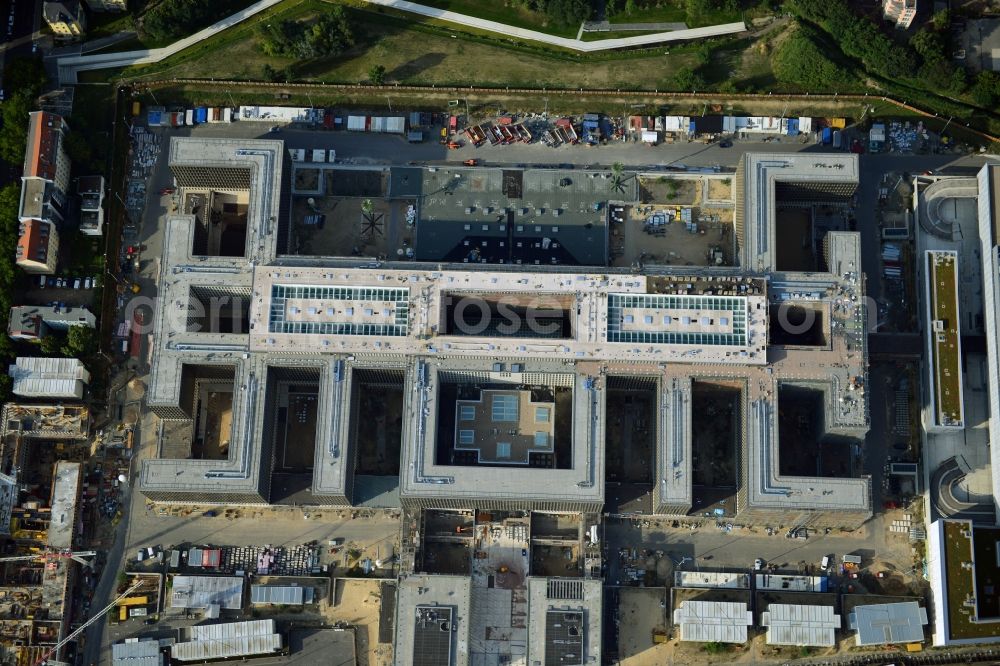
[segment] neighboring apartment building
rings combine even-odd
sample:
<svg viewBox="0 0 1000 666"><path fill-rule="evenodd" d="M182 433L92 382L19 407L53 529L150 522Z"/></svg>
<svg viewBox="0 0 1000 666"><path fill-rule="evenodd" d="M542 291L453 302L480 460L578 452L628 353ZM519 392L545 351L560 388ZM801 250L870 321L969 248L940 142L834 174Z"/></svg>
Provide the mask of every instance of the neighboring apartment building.
<svg viewBox="0 0 1000 666"><path fill-rule="evenodd" d="M86 235L95 236L102 236L104 213L103 207L104 193L104 176L95 175L82 177L77 180L77 191L81 201L80 218L80 232Z"/></svg>
<svg viewBox="0 0 1000 666"><path fill-rule="evenodd" d="M62 220L70 182L71 163L65 149L64 140L69 128L61 116L45 111L37 111L30 114L28 135L23 169L19 219L39 219L59 224Z"/></svg>
<svg viewBox="0 0 1000 666"><path fill-rule="evenodd" d="M127 10L127 0L86 0L87 7L92 11L101 12L121 12Z"/></svg>
<svg viewBox="0 0 1000 666"><path fill-rule="evenodd" d="M907 29L911 26L917 14L917 0L884 0L883 7L883 14L885 19L893 22L898 28Z"/></svg>
<svg viewBox="0 0 1000 666"><path fill-rule="evenodd" d="M53 274L56 269L59 241L58 233L52 223L35 219L20 221L19 236L16 248L16 264L26 272L34 274Z"/></svg>
<svg viewBox="0 0 1000 666"><path fill-rule="evenodd" d="M82 3L78 0L63 0L58 2L48 1L43 3L43 16L46 22L55 35L56 39L70 40L82 37L86 29L86 16Z"/></svg>

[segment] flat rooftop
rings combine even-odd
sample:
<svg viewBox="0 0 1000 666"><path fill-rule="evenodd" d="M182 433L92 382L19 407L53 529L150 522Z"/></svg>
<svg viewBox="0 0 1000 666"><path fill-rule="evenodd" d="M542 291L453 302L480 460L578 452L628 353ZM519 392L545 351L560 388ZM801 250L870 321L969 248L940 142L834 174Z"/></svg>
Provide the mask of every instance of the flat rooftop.
<svg viewBox="0 0 1000 666"><path fill-rule="evenodd" d="M958 256L956 252L928 251L926 257L928 288L928 301L930 325L928 332L932 361L931 365L935 426L964 428L964 416L962 380L960 320L958 294Z"/></svg>
<svg viewBox="0 0 1000 666"><path fill-rule="evenodd" d="M60 461L55 464L52 492L51 507L51 516L47 532L47 545L51 548L61 550L71 550L73 545L73 537L75 532L82 474L82 464L65 461Z"/></svg>
<svg viewBox="0 0 1000 666"><path fill-rule="evenodd" d="M400 666L468 666L471 578L467 576L441 575L411 576L403 577L398 586L395 646L395 665ZM442 623L447 623L447 630L442 629Z"/></svg>
<svg viewBox="0 0 1000 666"><path fill-rule="evenodd" d="M578 666L599 662L602 654L602 581L595 579L577 579L530 577L528 581L528 663L555 664Z"/></svg>
<svg viewBox="0 0 1000 666"><path fill-rule="evenodd" d="M996 639L999 625L996 617L979 617L980 594L988 592L995 596L995 583L988 572L996 572L997 563L995 554L992 561L981 562L976 560L976 550L980 550L975 542L977 538L988 540L992 537L994 549L996 549L996 531L988 529L982 533L968 521L944 520L943 525L943 538L941 542L943 552L945 580L943 581L947 599L937 601L946 605L947 637L948 642L973 642L977 640ZM937 633L943 633L938 626Z"/></svg>
<svg viewBox="0 0 1000 666"><path fill-rule="evenodd" d="M680 628L680 641L734 643L746 643L748 626L753 625L753 618L746 602L684 600L674 612L673 619L674 625Z"/></svg>
<svg viewBox="0 0 1000 666"><path fill-rule="evenodd" d="M476 451L480 463L528 464L531 453L552 453L554 449L555 402L532 402L530 391L482 390L479 400L456 400L456 419L455 448Z"/></svg>
<svg viewBox="0 0 1000 666"><path fill-rule="evenodd" d="M479 357L484 354L515 357L540 354L561 359L762 364L766 362L767 297L759 291L739 291L747 286L734 279L731 291L740 295L657 294L656 279L640 276L501 272L377 270L312 267L271 267L255 271L250 320L250 350L260 352L376 353L415 354ZM445 335L449 300L457 295L512 293L523 308L525 295L535 294L538 309L547 305L546 296L574 294L576 305L571 337L557 340L530 338L502 338L471 335ZM714 284L722 291L725 278ZM687 286L701 281L694 276Z"/></svg>
<svg viewBox="0 0 1000 666"><path fill-rule="evenodd" d="M477 263L602 266L608 263L608 200L637 201L638 190L636 178L624 178L619 187L614 189L612 175L606 171L571 171L540 169L477 168L431 168L422 170L421 190L418 197L417 260ZM391 185L390 192L401 190Z"/></svg>
<svg viewBox="0 0 1000 666"><path fill-rule="evenodd" d="M784 183L806 183L827 189L831 192L853 193L859 181L858 155L847 153L774 153L763 154L747 153L734 180L737 205L736 226L738 235L742 234L743 266L751 270L767 271L776 270L778 237L779 233L776 227L778 200L775 187ZM834 270L837 274L849 269ZM850 270L860 270L859 264Z"/></svg>
<svg viewBox="0 0 1000 666"><path fill-rule="evenodd" d="M793 604L779 604L771 603L762 615L761 624L767 627L766 642L771 645L832 647L835 643L835 632L841 628L841 617L835 613L832 605L828 606Z"/></svg>

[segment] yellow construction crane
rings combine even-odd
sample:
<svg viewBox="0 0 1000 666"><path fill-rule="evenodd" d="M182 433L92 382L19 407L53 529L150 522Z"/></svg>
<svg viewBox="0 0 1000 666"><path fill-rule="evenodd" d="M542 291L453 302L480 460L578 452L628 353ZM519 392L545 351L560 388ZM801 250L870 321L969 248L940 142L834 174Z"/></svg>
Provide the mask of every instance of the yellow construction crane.
<svg viewBox="0 0 1000 666"><path fill-rule="evenodd" d="M61 558L70 558L84 565L90 564L85 558L96 556L96 551L49 551L20 556L0 557L0 562L40 560L47 560Z"/></svg>
<svg viewBox="0 0 1000 666"><path fill-rule="evenodd" d="M95 614L83 624L43 654L41 658L36 662L35 666L40 666L47 663L48 659L54 654L57 654L61 648L81 634L84 630L111 610L125 598L140 588L144 583L144 581L137 581L124 592L105 607Z"/></svg>

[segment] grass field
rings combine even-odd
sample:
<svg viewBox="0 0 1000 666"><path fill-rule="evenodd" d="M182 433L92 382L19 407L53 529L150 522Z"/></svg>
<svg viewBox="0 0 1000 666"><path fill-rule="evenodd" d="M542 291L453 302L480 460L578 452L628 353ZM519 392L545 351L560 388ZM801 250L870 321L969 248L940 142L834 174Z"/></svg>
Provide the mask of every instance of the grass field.
<svg viewBox="0 0 1000 666"><path fill-rule="evenodd" d="M957 295L957 268L955 258L951 255L928 254L928 278L931 282L933 320L943 321L943 330L930 332L937 337L932 345L934 353L935 393L936 400L935 419L938 424L962 422L961 381L958 308Z"/></svg>

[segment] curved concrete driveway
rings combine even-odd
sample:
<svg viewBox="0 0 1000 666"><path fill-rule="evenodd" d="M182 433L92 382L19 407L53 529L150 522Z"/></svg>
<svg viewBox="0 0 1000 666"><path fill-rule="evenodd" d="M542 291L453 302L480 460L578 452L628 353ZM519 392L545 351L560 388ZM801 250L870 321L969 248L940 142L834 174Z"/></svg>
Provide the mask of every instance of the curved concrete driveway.
<svg viewBox="0 0 1000 666"><path fill-rule="evenodd" d="M261 0L241 11L229 16L198 32L162 48L102 54L59 57L57 61L60 85L77 83L77 73L81 71L125 67L138 64L145 64L158 62L218 33L236 25L258 13L279 3L284 0Z"/></svg>
<svg viewBox="0 0 1000 666"><path fill-rule="evenodd" d="M956 240L954 223L945 220L940 211L941 206L949 199L962 198L976 198L978 194L978 186L976 178L952 178L933 182L920 193L920 222L925 231L949 241Z"/></svg>
<svg viewBox="0 0 1000 666"><path fill-rule="evenodd" d="M614 49L644 46L660 43L735 34L746 30L745 23L739 22L698 28L587 42L582 40L565 38L531 30L523 29L500 23L402 0L365 0L369 3L465 26L581 52L596 52Z"/></svg>

